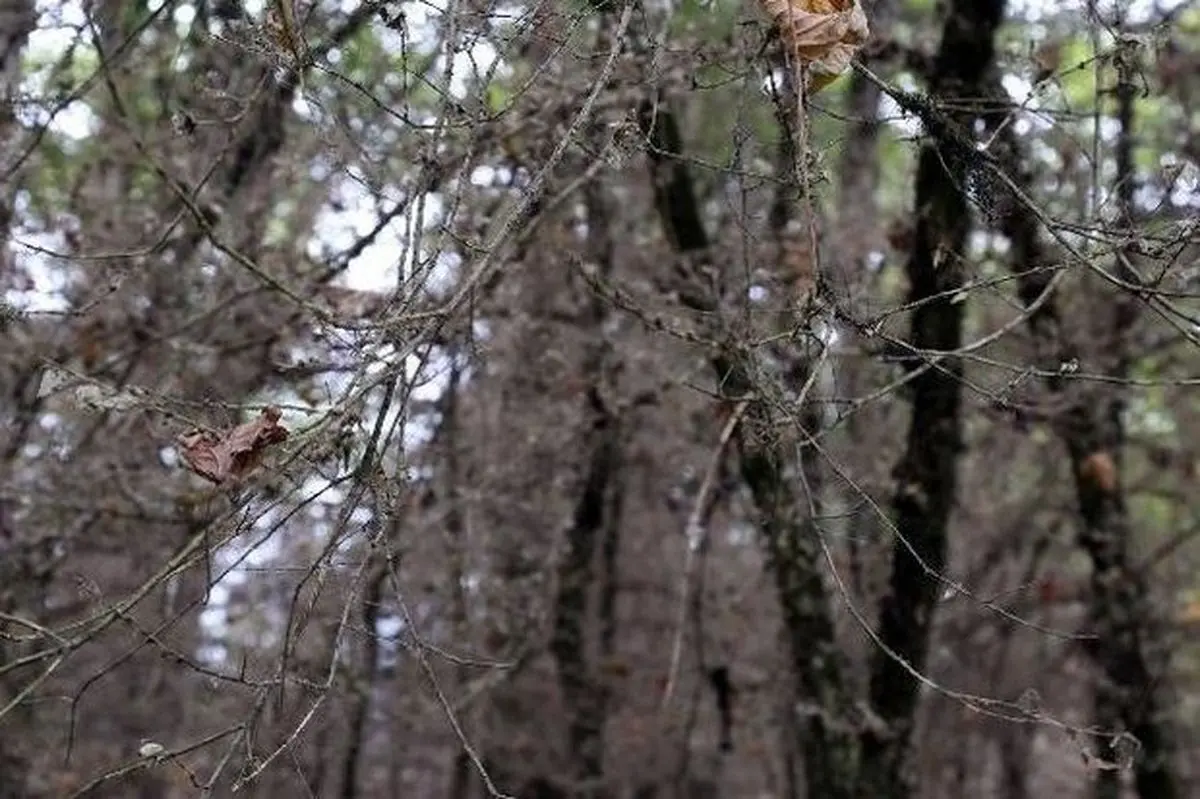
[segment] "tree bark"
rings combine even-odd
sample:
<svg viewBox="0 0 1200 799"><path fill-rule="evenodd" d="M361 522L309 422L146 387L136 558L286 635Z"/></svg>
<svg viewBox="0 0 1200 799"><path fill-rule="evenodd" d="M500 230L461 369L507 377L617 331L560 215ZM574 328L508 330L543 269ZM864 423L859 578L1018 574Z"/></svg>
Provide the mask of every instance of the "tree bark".
<svg viewBox="0 0 1200 799"><path fill-rule="evenodd" d="M36 26L37 16L32 0L0 0L0 182L11 188L0 195L0 336L7 336L6 326L18 323L8 318L8 309L3 302L3 294L15 272L9 245L16 196L14 175L19 168L16 158L21 129L14 114L22 77L21 59L30 34ZM36 415L37 399L29 389L36 384L40 368L34 358L13 365L13 371L0 367L0 407L13 407L16 413L0 412L0 428L6 428L7 435L0 435L0 483L6 482ZM0 603L0 611L11 613L19 608L28 593L36 596L42 587L42 568L37 562L37 542L25 540L9 517L9 511L4 502L0 502ZM4 736L0 741L0 799L16 799L24 794L28 761L15 736ZM7 704L20 689L7 675L0 684L0 705ZM5 664L16 646L3 640L0 644L0 665ZM10 374L14 378L9 386L3 378ZM23 582L34 591L20 591Z"/></svg>
<svg viewBox="0 0 1200 799"><path fill-rule="evenodd" d="M1131 358L1129 336L1138 314L1139 299L1128 292L1113 293L1107 307L1096 309L1110 318L1111 337L1093 352L1082 352L1062 316L1053 295L1029 316L1039 368L1054 374L1044 380L1051 395L1068 403L1055 425L1068 453L1080 514L1079 544L1091 560L1089 630L1096 637L1087 650L1102 675L1096 691L1095 723L1103 732L1097 741L1101 758L1121 760L1109 749L1120 729L1137 740L1139 753L1133 765L1137 792L1144 799L1182 796L1174 761L1177 747L1162 682L1166 669L1165 628L1156 619L1145 578L1130 554L1134 532L1120 475L1125 437L1122 394L1109 383L1071 384L1059 369L1082 358L1099 361L1102 352L1111 362L1088 371L1105 371L1119 380L1128 377ZM1011 268L1017 274L1019 297L1030 306L1049 289L1053 273L1048 267L1062 259L1041 239L1041 224L1033 210L1010 193L1002 198L999 228L1012 242ZM1132 232L1134 176L1132 146L1137 79L1128 63L1118 59L1117 113L1120 130L1115 150L1117 198L1124 234ZM1008 125L998 137L1000 163L1020 190L1027 194L1032 182L1024 147ZM1120 796L1120 771L1107 768L1098 771L1095 795L1104 799ZM988 121L997 127L1010 110L1001 87L990 92L998 101ZM1122 265L1128 254L1122 250L1117 254L1117 276L1135 284L1138 277Z"/></svg>
<svg viewBox="0 0 1200 799"><path fill-rule="evenodd" d="M598 387L592 386L587 395L592 428L588 435L589 460L581 494L576 505L573 523L567 534L567 552L560 566L555 621L550 647L557 665L559 682L568 716L568 738L572 761L572 777L584 787L579 795L590 796L603 776L604 730L607 714L607 696L587 647L589 620L607 627L599 612L590 613L590 596L601 577L596 562L599 545L616 534L612 529L619 521L615 513L619 508L619 428L617 420L601 398Z"/></svg>
<svg viewBox="0 0 1200 799"><path fill-rule="evenodd" d="M584 479L566 539L566 552L559 568L555 620L551 643L567 717L572 778L576 784L575 795L589 797L603 795L605 732L609 710L609 693L597 666L611 655L616 636L615 604L617 559L624 492L621 464L623 457L621 414L610 398L611 349L603 330L609 310L602 299L594 296L587 300L579 322L588 329L589 344L581 371L586 384L584 416L587 428L581 439L587 456ZM610 209L603 184L594 182L585 189L590 257L599 264L602 275L610 274L614 264Z"/></svg>
<svg viewBox="0 0 1200 799"><path fill-rule="evenodd" d="M808 795L837 799L855 797L855 741L844 721L849 704L844 684L843 658L836 642L830 599L821 572L822 554L819 538L795 477L794 446L781 442L769 402L751 400L736 433L743 480L751 491L758 514L757 524L769 558L782 611L798 693L806 711L800 725ZM682 140L674 117L668 108L647 101L639 113L643 132L648 136L656 207L668 238L681 256L702 257L709 245L689 171L682 157ZM753 352L732 342L712 359L713 374L724 395L734 400L752 395ZM683 301L695 310L710 311L718 307L716 298L699 295L684 286Z"/></svg>
<svg viewBox="0 0 1200 799"><path fill-rule="evenodd" d="M889 591L882 601L879 628L880 647L873 652L870 685L871 707L881 723L868 726L862 734L861 796L906 798L916 792L916 778L906 766L920 687L912 672L925 670L932 623L947 547L949 520L957 490L957 464L963 447L961 409L961 361L950 356L936 363L913 363L920 371L911 382L912 415L905 452L895 471L897 486L892 502L895 533ZM954 293L963 285L970 214L966 191L974 159L962 143L936 135L920 149L916 181L916 231L906 267L910 285L908 302L912 307L910 343L915 351L952 352L961 346L964 305ZM958 1L950 3L929 91L934 99L961 108L980 95L989 71L994 68L994 37L1004 17L1004 0ZM950 121L969 122L972 114L959 112Z"/></svg>

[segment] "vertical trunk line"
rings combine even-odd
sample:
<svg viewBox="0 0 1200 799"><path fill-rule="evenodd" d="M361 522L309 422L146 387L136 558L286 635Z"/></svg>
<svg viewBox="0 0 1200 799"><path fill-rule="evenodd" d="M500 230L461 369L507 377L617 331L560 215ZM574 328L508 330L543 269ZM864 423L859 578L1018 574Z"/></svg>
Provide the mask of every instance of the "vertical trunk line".
<svg viewBox="0 0 1200 799"><path fill-rule="evenodd" d="M905 451L894 472L897 484L892 502L895 532L889 590L881 602L879 634L882 645L873 653L870 680L871 707L880 723L867 726L862 736L860 796L901 798L915 795L918 779L907 766L919 693L910 669L922 672L925 668L939 586L936 577L944 569L950 517L957 491L957 465L963 446L961 407L962 361L948 357L936 368L927 368L911 381L912 412ZM964 152L964 144L940 135L920 149L916 181L916 232L906 267L910 285L908 301L912 306L910 344L919 351L956 351L962 344L964 305L952 296L964 281L967 240L971 224L967 192L972 176L973 153ZM963 108L981 94L987 74L994 68L994 37L1005 16L1004 0L950 2L930 86L931 97ZM953 116L969 132L974 114L959 112Z"/></svg>
<svg viewBox="0 0 1200 799"><path fill-rule="evenodd" d="M608 715L609 693L598 665L613 654L617 634L616 603L619 544L623 500L622 453L622 426L619 412L607 397L612 352L602 330L609 311L601 297L588 297L579 319L591 337L581 369L587 385L584 414L587 426L583 439L587 459L583 483L571 526L566 534L566 552L559 568L555 618L550 647L558 668L559 684L566 710L575 796L599 796L604 778L605 731ZM585 189L589 256L598 263L602 276L610 275L614 265L610 207L603 185L592 181Z"/></svg>
<svg viewBox="0 0 1200 799"><path fill-rule="evenodd" d="M830 597L821 574L822 551L788 467L791 463L790 448L779 441L767 402L751 400L736 432L742 480L751 491L758 514L757 524L768 559L782 611L800 712L800 737L808 795L825 799L855 799L855 738L845 718L850 703L844 687L843 659L835 637ZM682 138L673 113L656 99L643 103L638 118L648 140L655 205L667 239L680 257L704 257L710 242L704 226L690 173L684 159ZM752 396L753 354L733 341L711 360L715 380L730 399ZM680 288L680 301L690 309L710 313L718 308L718 298Z"/></svg>
<svg viewBox="0 0 1200 799"><path fill-rule="evenodd" d="M1142 799L1170 799L1182 795L1173 763L1176 747L1169 712L1158 684L1165 670L1164 631L1154 617L1147 586L1129 551L1133 530L1120 477L1124 432L1122 395L1110 388L1086 386L1075 388L1058 374L1045 380L1052 395L1071 401L1056 427L1071 462L1081 523L1077 541L1091 561L1089 624L1096 638L1086 650L1102 674L1095 698L1094 725L1103 730L1097 740L1104 758L1123 760L1120 750L1135 746L1139 753L1133 764L1135 788ZM1049 286L1055 256L1040 241L1040 221L1016 197L1004 196L999 229L1013 241L1011 267L1018 277L1018 292L1023 303L1032 304ZM1117 198L1123 237L1132 237L1134 184L1133 135L1137 79L1131 52L1118 55L1117 116L1119 131L1114 150ZM1079 352L1052 296L1029 317L1038 365L1050 372L1086 353ZM1114 377L1128 376L1131 360L1129 336L1138 316L1139 297L1127 290L1111 297L1113 338L1106 347ZM1033 181L1021 143L1009 126L1000 132L998 157L1018 188L1027 192ZM1098 799L1115 799L1121 795L1121 773L1110 768L1097 771L1095 793ZM988 121L995 127L1009 110L1004 90L997 86L990 93L998 99ZM1126 264L1127 246L1117 250L1117 275L1135 285L1138 278ZM1136 745L1122 736L1115 752L1111 750L1118 730L1134 737Z"/></svg>

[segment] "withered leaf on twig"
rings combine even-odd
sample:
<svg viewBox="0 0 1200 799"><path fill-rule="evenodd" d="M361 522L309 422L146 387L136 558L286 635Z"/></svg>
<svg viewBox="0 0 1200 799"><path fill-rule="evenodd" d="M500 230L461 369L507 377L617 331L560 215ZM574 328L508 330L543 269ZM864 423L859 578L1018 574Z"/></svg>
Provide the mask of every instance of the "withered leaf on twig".
<svg viewBox="0 0 1200 799"><path fill-rule="evenodd" d="M807 91L812 94L827 86L849 67L855 55L870 35L866 16L857 0L759 0L764 10L774 21L781 37L795 59L808 67L809 77Z"/></svg>
<svg viewBox="0 0 1200 799"><path fill-rule="evenodd" d="M1079 463L1078 470L1080 479L1105 494L1111 494L1116 493L1119 483L1119 476L1116 464L1111 454L1103 450L1098 450L1090 454Z"/></svg>
<svg viewBox="0 0 1200 799"><path fill-rule="evenodd" d="M233 428L218 435L207 431L195 431L180 435L176 440L181 456L188 469L218 485L232 478L241 478L253 470L260 462L265 448L288 439L288 431L277 423L281 415L281 409L271 406L264 409L259 418Z"/></svg>

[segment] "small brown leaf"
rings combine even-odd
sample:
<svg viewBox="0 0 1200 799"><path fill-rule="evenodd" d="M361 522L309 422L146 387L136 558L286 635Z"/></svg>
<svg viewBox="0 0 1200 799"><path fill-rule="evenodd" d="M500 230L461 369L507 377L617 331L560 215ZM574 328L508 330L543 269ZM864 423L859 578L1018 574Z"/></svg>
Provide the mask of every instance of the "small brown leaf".
<svg viewBox="0 0 1200 799"><path fill-rule="evenodd" d="M1116 465L1111 454L1102 450L1098 450L1089 455L1081 461L1078 467L1079 478L1086 483L1090 484L1101 492L1107 494L1115 493L1118 485L1118 473Z"/></svg>
<svg viewBox="0 0 1200 799"><path fill-rule="evenodd" d="M236 427L219 435L205 431L195 431L181 435L176 439L182 459L190 470L216 484L221 484L231 478L241 478L257 467L266 448L287 439L289 431L277 424L282 412L277 408L272 406L264 409L259 418Z"/></svg>
<svg viewBox="0 0 1200 799"><path fill-rule="evenodd" d="M194 431L179 436L176 440L181 457L188 468L194 472L218 484L223 481L221 475L222 467L216 448L220 445L220 438L210 432Z"/></svg>
<svg viewBox="0 0 1200 799"><path fill-rule="evenodd" d="M814 93L827 86L849 67L855 55L870 36L867 18L857 0L760 0L762 7L775 23L785 44L790 48L792 55L809 69L808 92Z"/></svg>
<svg viewBox="0 0 1200 799"><path fill-rule="evenodd" d="M1063 41L1058 39L1051 39L1044 42L1031 52L1031 58L1035 67L1034 83L1040 83L1050 78L1059 71L1063 56Z"/></svg>

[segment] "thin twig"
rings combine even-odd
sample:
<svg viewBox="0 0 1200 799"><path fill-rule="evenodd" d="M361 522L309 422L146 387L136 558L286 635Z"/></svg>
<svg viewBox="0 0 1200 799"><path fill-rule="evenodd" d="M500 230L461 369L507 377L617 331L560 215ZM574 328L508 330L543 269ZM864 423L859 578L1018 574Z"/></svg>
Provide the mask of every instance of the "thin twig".
<svg viewBox="0 0 1200 799"><path fill-rule="evenodd" d="M722 431L718 442L710 458L708 467L685 528L686 551L683 577L681 583L679 609L667 678L660 704L660 712L666 712L674 693L681 659L688 612L699 560L696 556L707 549L709 526L706 519L711 509L711 500L718 473L730 440L749 404L749 400L741 400L734 407Z"/></svg>

